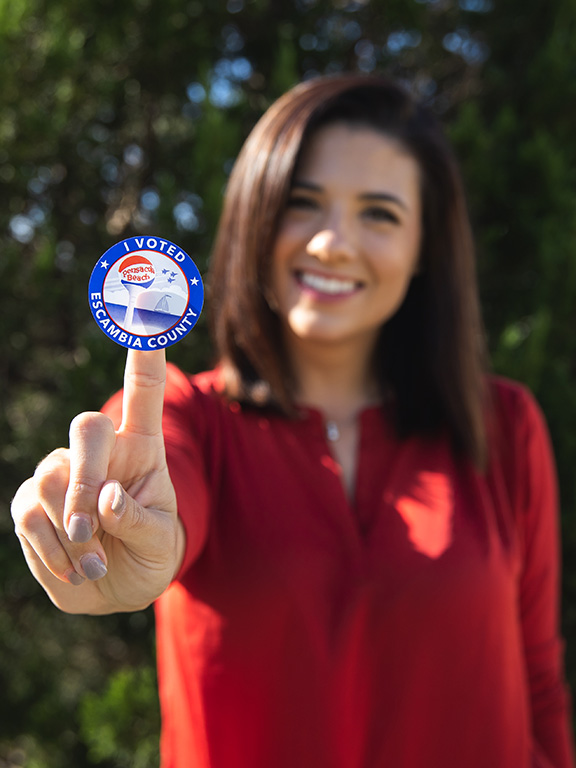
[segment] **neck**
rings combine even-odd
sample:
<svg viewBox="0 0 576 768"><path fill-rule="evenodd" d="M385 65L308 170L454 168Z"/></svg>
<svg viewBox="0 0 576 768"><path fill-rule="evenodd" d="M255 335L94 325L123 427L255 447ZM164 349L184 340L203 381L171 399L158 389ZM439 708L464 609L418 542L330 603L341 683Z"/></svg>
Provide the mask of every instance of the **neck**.
<svg viewBox="0 0 576 768"><path fill-rule="evenodd" d="M364 407L375 404L381 399L377 383L373 374L373 347L356 343L348 345L346 349L337 344L317 343L291 338L287 346L296 384L296 400L301 404L321 410L327 418L337 420L348 420Z"/></svg>

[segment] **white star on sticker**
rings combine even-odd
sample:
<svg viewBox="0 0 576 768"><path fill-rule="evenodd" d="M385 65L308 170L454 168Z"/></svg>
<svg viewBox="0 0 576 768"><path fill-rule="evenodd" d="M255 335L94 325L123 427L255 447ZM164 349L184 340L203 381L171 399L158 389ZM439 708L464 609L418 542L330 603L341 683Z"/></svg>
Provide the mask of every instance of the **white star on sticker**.
<svg viewBox="0 0 576 768"><path fill-rule="evenodd" d="M198 284L198 279L196 278L194 278L190 280L191 284L195 286L196 285Z"/></svg>
<svg viewBox="0 0 576 768"><path fill-rule="evenodd" d="M101 263L101 267L107 269L109 265L108 265L107 261L102 261Z"/></svg>

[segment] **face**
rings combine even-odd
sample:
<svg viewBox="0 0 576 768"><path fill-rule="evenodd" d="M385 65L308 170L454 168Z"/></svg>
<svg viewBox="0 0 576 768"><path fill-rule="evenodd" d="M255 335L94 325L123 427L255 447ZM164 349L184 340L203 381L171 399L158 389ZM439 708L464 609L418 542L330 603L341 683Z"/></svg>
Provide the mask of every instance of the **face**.
<svg viewBox="0 0 576 768"><path fill-rule="evenodd" d="M297 167L289 201L281 221L272 256L271 292L288 339L328 344L343 343L374 345L380 328L397 310L405 297L410 282L418 267L421 236L421 196L418 164L398 142L373 129L337 123L322 128L312 136Z"/></svg>

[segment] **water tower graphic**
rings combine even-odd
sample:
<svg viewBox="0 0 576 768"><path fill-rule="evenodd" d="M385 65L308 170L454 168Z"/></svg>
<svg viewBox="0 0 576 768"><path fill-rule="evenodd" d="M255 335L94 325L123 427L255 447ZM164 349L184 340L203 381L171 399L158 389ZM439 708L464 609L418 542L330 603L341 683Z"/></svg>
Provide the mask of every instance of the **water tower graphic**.
<svg viewBox="0 0 576 768"><path fill-rule="evenodd" d="M140 254L132 254L122 261L119 267L119 273L122 285L127 289L129 298L123 324L124 329L128 331L132 330L134 316L134 312L138 296L145 290L151 286L156 276L155 268L150 260Z"/></svg>

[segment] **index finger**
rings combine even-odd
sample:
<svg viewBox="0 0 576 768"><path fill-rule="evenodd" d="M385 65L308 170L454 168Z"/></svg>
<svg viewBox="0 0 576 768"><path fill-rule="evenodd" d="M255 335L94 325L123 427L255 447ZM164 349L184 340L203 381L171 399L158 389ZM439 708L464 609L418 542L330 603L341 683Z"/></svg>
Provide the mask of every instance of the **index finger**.
<svg viewBox="0 0 576 768"><path fill-rule="evenodd" d="M97 511L97 501L100 490L107 477L109 461L115 442L115 433L113 424L110 418L100 412L86 412L75 417L70 425L69 480L64 502L64 528L70 540L76 543L86 543L91 539L98 526Z"/></svg>
<svg viewBox="0 0 576 768"><path fill-rule="evenodd" d="M127 355L124 382L121 431L127 431L148 436L156 436L162 433L162 419L166 373L166 359L164 350L140 351L129 349Z"/></svg>

